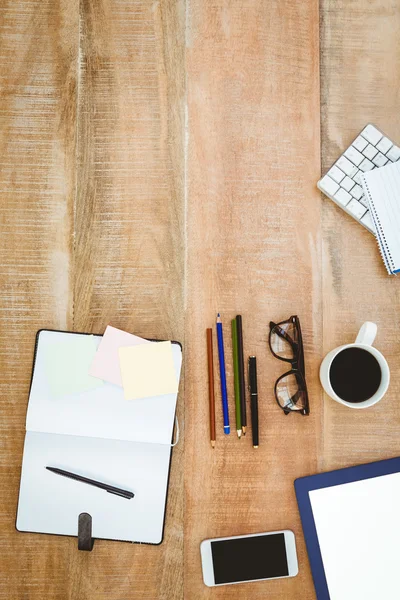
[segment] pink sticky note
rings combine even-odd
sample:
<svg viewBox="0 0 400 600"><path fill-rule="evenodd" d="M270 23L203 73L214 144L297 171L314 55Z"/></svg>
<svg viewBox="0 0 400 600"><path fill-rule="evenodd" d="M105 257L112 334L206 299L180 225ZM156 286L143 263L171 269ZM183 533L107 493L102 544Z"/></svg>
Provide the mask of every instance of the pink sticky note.
<svg viewBox="0 0 400 600"><path fill-rule="evenodd" d="M119 348L152 343L144 339L108 325L101 341L89 371L90 375L122 387L122 381L120 367Z"/></svg>

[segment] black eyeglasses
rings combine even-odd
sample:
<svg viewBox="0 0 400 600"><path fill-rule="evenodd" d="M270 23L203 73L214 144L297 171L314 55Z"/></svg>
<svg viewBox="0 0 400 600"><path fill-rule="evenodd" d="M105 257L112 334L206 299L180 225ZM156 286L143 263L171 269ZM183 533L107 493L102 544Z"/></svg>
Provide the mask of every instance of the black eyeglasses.
<svg viewBox="0 0 400 600"><path fill-rule="evenodd" d="M304 415L310 414L307 388L305 378L305 372L304 355L300 322L297 316L291 316L288 320L278 323L270 322L269 344L271 351L276 358L291 364L291 370L285 373L278 378L275 384L275 397L278 404L282 409L286 415L292 412L298 412Z"/></svg>

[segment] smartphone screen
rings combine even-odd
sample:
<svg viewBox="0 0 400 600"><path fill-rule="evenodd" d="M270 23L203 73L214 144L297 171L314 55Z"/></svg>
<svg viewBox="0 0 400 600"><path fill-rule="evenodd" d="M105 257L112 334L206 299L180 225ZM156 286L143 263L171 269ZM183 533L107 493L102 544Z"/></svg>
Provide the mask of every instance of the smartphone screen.
<svg viewBox="0 0 400 600"><path fill-rule="evenodd" d="M247 537L211 542L211 549L215 584L222 584L234 582L242 582L252 580L284 577L289 575L284 533Z"/></svg>

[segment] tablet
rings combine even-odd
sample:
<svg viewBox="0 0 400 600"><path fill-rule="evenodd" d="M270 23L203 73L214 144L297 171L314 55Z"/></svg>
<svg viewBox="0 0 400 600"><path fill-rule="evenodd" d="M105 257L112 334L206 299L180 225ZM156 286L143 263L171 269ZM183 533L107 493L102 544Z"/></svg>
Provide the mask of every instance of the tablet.
<svg viewBox="0 0 400 600"><path fill-rule="evenodd" d="M399 569L400 523L398 516L400 501L400 457L297 479L294 483L309 559L318 600L398 600L400 585Z"/></svg>

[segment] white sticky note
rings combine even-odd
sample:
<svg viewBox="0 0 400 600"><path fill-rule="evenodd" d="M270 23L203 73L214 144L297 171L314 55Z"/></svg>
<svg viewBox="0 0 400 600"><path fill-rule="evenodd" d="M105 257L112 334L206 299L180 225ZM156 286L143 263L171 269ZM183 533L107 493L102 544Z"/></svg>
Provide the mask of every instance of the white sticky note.
<svg viewBox="0 0 400 600"><path fill-rule="evenodd" d="M171 342L167 341L129 347L119 348L120 365L125 399L130 400L157 396L174 393L178 393L178 383L174 367Z"/></svg>
<svg viewBox="0 0 400 600"><path fill-rule="evenodd" d="M55 398L59 398L66 395L78 393L90 390L103 385L102 381L89 375L89 369L96 352L96 345L93 336L89 335L70 336L66 335L61 341L49 344L46 348L46 354L45 359L47 379L51 394Z"/></svg>
<svg viewBox="0 0 400 600"><path fill-rule="evenodd" d="M102 380L122 387L122 382L119 356L118 352L120 347L132 346L142 344L151 344L149 341L111 326L108 326L103 336L89 371L89 374Z"/></svg>

